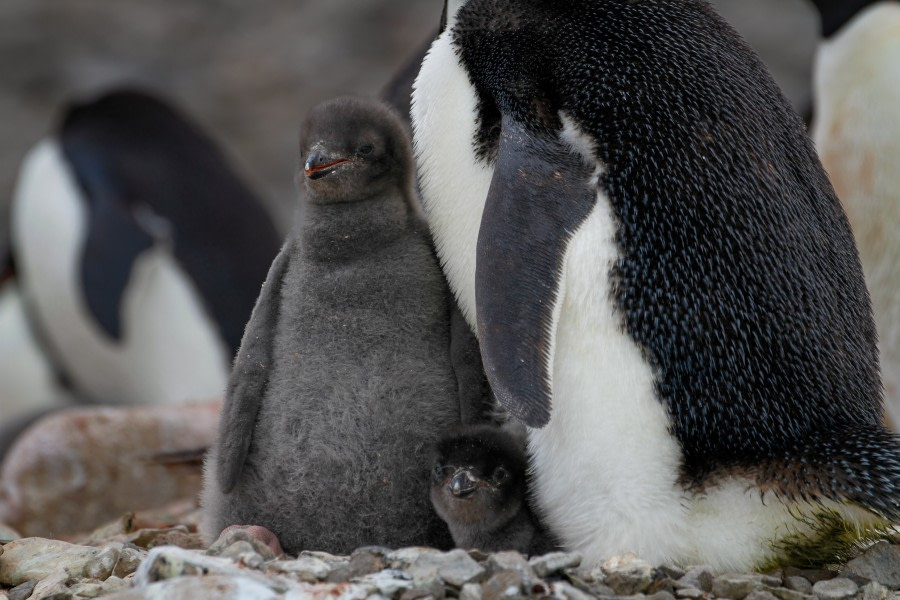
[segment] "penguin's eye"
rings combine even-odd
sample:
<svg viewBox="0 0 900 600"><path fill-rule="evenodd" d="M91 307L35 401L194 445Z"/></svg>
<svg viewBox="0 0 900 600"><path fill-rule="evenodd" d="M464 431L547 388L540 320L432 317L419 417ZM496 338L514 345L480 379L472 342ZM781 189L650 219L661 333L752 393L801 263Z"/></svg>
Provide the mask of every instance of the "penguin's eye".
<svg viewBox="0 0 900 600"><path fill-rule="evenodd" d="M434 466L432 474L434 481L438 481L442 480L444 468L439 464Z"/></svg>
<svg viewBox="0 0 900 600"><path fill-rule="evenodd" d="M509 474L508 470L501 466L496 468L493 474L493 478L496 483L503 483L509 478Z"/></svg>
<svg viewBox="0 0 900 600"><path fill-rule="evenodd" d="M374 150L374 146L370 143L366 143L361 145L358 149L359 154L363 155L367 155L371 154Z"/></svg>

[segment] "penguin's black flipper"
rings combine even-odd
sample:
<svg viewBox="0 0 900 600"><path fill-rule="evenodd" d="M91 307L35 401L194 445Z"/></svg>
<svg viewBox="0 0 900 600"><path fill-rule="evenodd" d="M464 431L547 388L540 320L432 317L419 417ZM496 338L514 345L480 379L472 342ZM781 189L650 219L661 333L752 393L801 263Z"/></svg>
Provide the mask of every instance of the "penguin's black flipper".
<svg viewBox="0 0 900 600"><path fill-rule="evenodd" d="M515 417L531 427L541 427L550 420L551 368L564 256L571 237L594 208L597 190L591 180L594 168L553 134L533 131L507 114L502 116L499 146L494 175L487 198L478 237L476 261L476 295L477 323L484 365L492 390L501 404Z"/></svg>
<svg viewBox="0 0 900 600"><path fill-rule="evenodd" d="M272 352L274 333L279 320L281 288L290 260L292 247L289 241L274 260L245 330L243 339L231 372L220 424L217 475L222 492L227 493L233 489L242 471L249 448L259 409L266 390L273 357Z"/></svg>
<svg viewBox="0 0 900 600"><path fill-rule="evenodd" d="M451 296L450 333L450 352L455 376L457 381L461 423L467 425L491 421L493 415L493 404L480 353L480 349L478 341L461 312L455 300Z"/></svg>
<svg viewBox="0 0 900 600"><path fill-rule="evenodd" d="M122 296L131 275L134 262L141 253L153 246L154 236L139 222L135 208L129 201L127 192L108 164L103 149L64 137L62 146L79 184L84 191L88 207L87 235L80 260L81 287L86 305L101 328L114 340L122 340L121 317Z"/></svg>

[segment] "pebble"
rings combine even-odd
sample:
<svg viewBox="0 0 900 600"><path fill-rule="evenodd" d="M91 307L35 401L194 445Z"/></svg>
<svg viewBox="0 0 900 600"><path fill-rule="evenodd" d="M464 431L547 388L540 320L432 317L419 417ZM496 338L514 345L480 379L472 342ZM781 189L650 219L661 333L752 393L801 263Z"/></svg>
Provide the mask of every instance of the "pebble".
<svg viewBox="0 0 900 600"><path fill-rule="evenodd" d="M515 599L523 597L522 588L522 581L520 575L516 571L510 570L500 571L491 576L483 585L482 592L484 600L504 600Z"/></svg>
<svg viewBox="0 0 900 600"><path fill-rule="evenodd" d="M97 548L74 545L63 541L40 538L23 538L4 545L2 557L0 561L0 583L9 586L16 586L31 580L42 580L61 570L72 577L81 575L86 565L102 551Z"/></svg>
<svg viewBox="0 0 900 600"><path fill-rule="evenodd" d="M812 585L807 582L809 591L809 593L802 592L786 588L775 588L770 590L771 593L781 600L812 600L816 597L812 595Z"/></svg>
<svg viewBox="0 0 900 600"><path fill-rule="evenodd" d="M555 598L561 598L565 600L593 600L594 596L583 591L563 581L552 582L551 589Z"/></svg>
<svg viewBox="0 0 900 600"><path fill-rule="evenodd" d="M281 585L285 579L279 577L271 578L256 570L241 567L229 559L209 556L202 552L170 546L165 546L152 549L136 571L134 578L138 586L145 587L157 582L192 575L220 575L250 578L266 585ZM276 570L275 575L279 574Z"/></svg>
<svg viewBox="0 0 900 600"><path fill-rule="evenodd" d="M697 588L691 587L684 587L676 590L675 594L677 598L694 599L700 598L704 597L706 593L702 590Z"/></svg>
<svg viewBox="0 0 900 600"><path fill-rule="evenodd" d="M250 546L250 551L254 551L267 561L276 558L274 550L268 545L259 539L253 536L247 529L235 528L227 531L223 531L218 538L209 548L207 552L209 555L216 556L223 555L227 552L235 553L237 550L232 547L240 541ZM240 548L244 549L247 547L243 546Z"/></svg>
<svg viewBox="0 0 900 600"><path fill-rule="evenodd" d="M812 584L814 584L820 581L832 579L836 576L836 573L825 569L801 569L793 567L788 567L784 569L784 576L799 576L805 578Z"/></svg>
<svg viewBox="0 0 900 600"><path fill-rule="evenodd" d="M121 554L122 544L112 544L101 549L99 553L88 561L83 568L82 575L87 578L100 580L102 581L111 576Z"/></svg>
<svg viewBox="0 0 900 600"><path fill-rule="evenodd" d="M141 587L104 596L104 600L130 600L187 599L195 600L227 598L233 600L268 600L278 598L279 594L264 584L249 578L241 576L208 575L203 577L182 577L158 582ZM301 598L303 596L284 596L286 597Z"/></svg>
<svg viewBox="0 0 900 600"><path fill-rule="evenodd" d="M21 539L21 535L14 529L0 522L0 544L4 544L17 539ZM2 548L0 548L0 554L2 554Z"/></svg>
<svg viewBox="0 0 900 600"><path fill-rule="evenodd" d="M869 548L861 555L849 561L840 571L841 576L864 581L876 581L891 589L900 589L900 547L892 545L885 541L880 541Z"/></svg>
<svg viewBox="0 0 900 600"><path fill-rule="evenodd" d="M293 560L281 560L275 561L269 564L269 569L274 572L290 576L304 582L313 583L325 580L331 571L331 568L328 563L321 559L313 556L302 556Z"/></svg>
<svg viewBox="0 0 900 600"><path fill-rule="evenodd" d="M545 555L532 558L529 563L534 573L539 577L543 578L549 575L561 572L567 569L573 569L579 567L582 561L581 555L576 553L553 552Z"/></svg>
<svg viewBox="0 0 900 600"><path fill-rule="evenodd" d="M760 579L758 575L730 575L715 578L712 583L711 592L715 597L724 598L728 598L734 600L742 600L761 587Z"/></svg>
<svg viewBox="0 0 900 600"><path fill-rule="evenodd" d="M201 469L174 468L154 462L150 457L155 453L174 450L173 444L187 439L193 448L210 445L215 439L221 402L186 406L124 407L89 407L60 411L42 419L21 435L3 459L0 472L5 492L0 498L0 520L26 536L54 537L88 531L127 511L161 506L180 498L196 497L201 487Z"/></svg>
<svg viewBox="0 0 900 600"><path fill-rule="evenodd" d="M676 581L675 587L686 587L699 589L706 592L711 592L713 581L715 577L712 567L706 566L697 566L688 570L681 578Z"/></svg>
<svg viewBox="0 0 900 600"><path fill-rule="evenodd" d="M480 585L472 583L462 585L459 595L459 600L482 600L482 589Z"/></svg>
<svg viewBox="0 0 900 600"><path fill-rule="evenodd" d="M147 556L147 552L136 547L127 544L122 547L119 554L119 558L113 570L112 576L123 578L135 573L141 563Z"/></svg>
<svg viewBox="0 0 900 600"><path fill-rule="evenodd" d="M387 569L376 573L369 574L354 580L357 584L375 589L381 594L389 598L393 597L399 593L404 592L412 588L414 585L409 575L402 571L391 569Z"/></svg>
<svg viewBox="0 0 900 600"><path fill-rule="evenodd" d="M858 585L850 579L842 577L832 579L819 581L813 585L813 594L820 600L844 600L853 597L858 591Z"/></svg>
<svg viewBox="0 0 900 600"><path fill-rule="evenodd" d="M538 578L532 566L524 555L516 551L502 551L493 554L486 560L487 570L489 575L504 571L513 571L517 574L523 585L526 589L531 587L533 581Z"/></svg>
<svg viewBox="0 0 900 600"><path fill-rule="evenodd" d="M627 596L645 592L653 579L653 569L651 565L631 554L618 557L614 557L604 562L600 567L605 576L603 580L604 584L613 589L616 595Z"/></svg>
<svg viewBox="0 0 900 600"><path fill-rule="evenodd" d="M21 584L15 587L8 592L8 600L26 600L31 596L38 581L33 580Z"/></svg>
<svg viewBox="0 0 900 600"><path fill-rule="evenodd" d="M783 583L785 588L808 595L812 594L812 584L805 578L798 576L786 576Z"/></svg>
<svg viewBox="0 0 900 600"><path fill-rule="evenodd" d="M475 582L482 579L486 573L486 569L476 562L466 551L458 549L447 553L423 553L409 563L407 570L416 582L430 580L436 576L451 585L460 588L467 583Z"/></svg>
<svg viewBox="0 0 900 600"><path fill-rule="evenodd" d="M778 598L768 591L764 590L757 590L748 594L745 598L745 600L778 600Z"/></svg>
<svg viewBox="0 0 900 600"><path fill-rule="evenodd" d="M859 600L887 600L887 598L891 597L891 590L885 586L875 582L870 582L864 586L858 596Z"/></svg>

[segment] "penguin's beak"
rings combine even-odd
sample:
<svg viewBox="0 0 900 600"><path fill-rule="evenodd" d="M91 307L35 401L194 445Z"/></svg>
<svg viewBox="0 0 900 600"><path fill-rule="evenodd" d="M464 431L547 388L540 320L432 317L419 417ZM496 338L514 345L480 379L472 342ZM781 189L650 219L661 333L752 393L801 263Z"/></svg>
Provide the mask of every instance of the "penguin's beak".
<svg viewBox="0 0 900 600"><path fill-rule="evenodd" d="M338 157L330 156L321 149L314 149L310 154L304 166L304 173L309 179L314 180L321 178L331 173L339 165L348 162L348 159Z"/></svg>
<svg viewBox="0 0 900 600"><path fill-rule="evenodd" d="M459 469L453 476L449 484L449 488L452 494L459 498L464 498L474 493L480 486L481 480L476 477L467 469Z"/></svg>

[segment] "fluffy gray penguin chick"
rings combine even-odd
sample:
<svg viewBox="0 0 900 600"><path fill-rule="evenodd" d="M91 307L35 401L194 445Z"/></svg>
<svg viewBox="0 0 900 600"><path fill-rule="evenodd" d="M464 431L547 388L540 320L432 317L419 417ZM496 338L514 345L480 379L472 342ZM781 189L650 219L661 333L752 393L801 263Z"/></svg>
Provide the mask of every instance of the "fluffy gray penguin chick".
<svg viewBox="0 0 900 600"><path fill-rule="evenodd" d="M555 550L559 547L539 521L529 502L524 430L518 436L509 423L503 427L486 424L466 426L442 438L435 447L432 475L431 499L435 510L448 525L457 546L466 549L476 548L487 552L515 550L527 555L539 555Z"/></svg>
<svg viewBox="0 0 900 600"><path fill-rule="evenodd" d="M472 407L461 407L450 354L451 300L425 225L412 210L413 163L411 144L400 118L378 101L341 97L313 108L302 127L300 141L304 186L301 196L302 216L271 269L246 330L229 383L218 442L206 464L203 533L210 540L230 524L254 524L274 531L288 554L306 549L345 554L362 545L452 547L451 535L431 507L427 493L432 445Z"/></svg>

